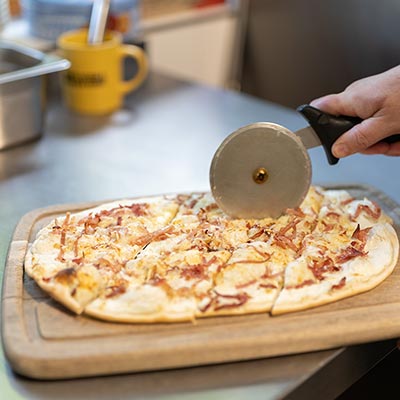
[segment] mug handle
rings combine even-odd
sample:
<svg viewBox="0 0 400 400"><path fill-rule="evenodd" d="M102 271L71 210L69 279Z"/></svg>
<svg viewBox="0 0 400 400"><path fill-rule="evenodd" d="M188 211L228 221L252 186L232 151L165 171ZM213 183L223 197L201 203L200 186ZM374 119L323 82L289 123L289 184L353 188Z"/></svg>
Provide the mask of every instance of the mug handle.
<svg viewBox="0 0 400 400"><path fill-rule="evenodd" d="M134 77L128 80L122 80L120 83L120 87L123 94L127 93L137 88L144 80L147 76L148 72L148 60L146 55L144 51L140 47L133 45L123 45L119 47L119 52L122 59L128 57L132 58L136 61L138 70Z"/></svg>

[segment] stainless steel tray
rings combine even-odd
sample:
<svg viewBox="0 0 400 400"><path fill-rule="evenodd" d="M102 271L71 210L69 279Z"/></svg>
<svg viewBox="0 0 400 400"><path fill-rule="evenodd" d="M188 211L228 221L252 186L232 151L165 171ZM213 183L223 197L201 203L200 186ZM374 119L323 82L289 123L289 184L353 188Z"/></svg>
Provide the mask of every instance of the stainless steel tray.
<svg viewBox="0 0 400 400"><path fill-rule="evenodd" d="M40 76L47 74L64 70L69 68L70 62L55 55L43 53L34 49L16 44L12 42L4 41L0 41L0 84L3 84L29 78Z"/></svg>
<svg viewBox="0 0 400 400"><path fill-rule="evenodd" d="M10 42L0 41L0 149L4 149L39 138L43 134L44 119L46 104L46 93L44 81L46 75L67 69L70 65L69 61L50 54L46 54L39 51Z"/></svg>

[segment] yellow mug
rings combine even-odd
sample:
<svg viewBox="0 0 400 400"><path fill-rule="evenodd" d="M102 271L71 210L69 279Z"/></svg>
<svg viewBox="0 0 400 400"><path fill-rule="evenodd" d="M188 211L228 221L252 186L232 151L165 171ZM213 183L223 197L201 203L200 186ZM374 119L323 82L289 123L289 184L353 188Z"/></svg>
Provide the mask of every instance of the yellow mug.
<svg viewBox="0 0 400 400"><path fill-rule="evenodd" d="M69 108L81 114L96 115L103 115L111 113L121 108L126 94L136 89L146 78L148 71L148 61L145 52L138 46L122 44L122 37L120 33L111 31L105 33L104 41L99 44L88 44L87 39L87 29L67 32L58 38L58 47L62 56L71 62L71 68L62 74L62 87L65 100ZM128 80L123 79L123 60L128 57L133 58L137 64L137 71L134 77Z"/></svg>

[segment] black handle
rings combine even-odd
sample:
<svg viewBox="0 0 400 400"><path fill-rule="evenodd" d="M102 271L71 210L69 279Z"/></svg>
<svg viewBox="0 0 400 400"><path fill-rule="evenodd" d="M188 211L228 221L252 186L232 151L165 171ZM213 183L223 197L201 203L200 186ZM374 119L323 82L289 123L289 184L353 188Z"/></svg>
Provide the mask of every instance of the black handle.
<svg viewBox="0 0 400 400"><path fill-rule="evenodd" d="M331 149L335 141L344 133L356 125L362 122L362 119L357 117L343 116L335 116L324 112L307 104L298 107L297 109L305 118L307 120L318 136L324 148L329 164L334 165L340 160L332 154ZM400 142L400 134L396 134L381 140L386 143L391 143Z"/></svg>

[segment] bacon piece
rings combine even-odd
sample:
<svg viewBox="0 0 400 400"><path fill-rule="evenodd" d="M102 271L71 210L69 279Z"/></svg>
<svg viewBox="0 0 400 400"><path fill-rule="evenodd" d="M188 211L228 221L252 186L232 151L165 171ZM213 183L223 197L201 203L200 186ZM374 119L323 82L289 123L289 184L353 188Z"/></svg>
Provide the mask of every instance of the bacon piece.
<svg viewBox="0 0 400 400"><path fill-rule="evenodd" d="M269 260L272 256L272 254L269 254L271 253L261 251L261 250L254 246L252 246L252 250L253 248L254 250L255 251L264 258L263 262L265 262Z"/></svg>
<svg viewBox="0 0 400 400"><path fill-rule="evenodd" d="M53 226L52 229L52 233L58 234L59 232L60 234L61 228L62 230L61 226L60 226L57 224Z"/></svg>
<svg viewBox="0 0 400 400"><path fill-rule="evenodd" d="M365 242L367 238L369 232L372 228L373 227L369 227L362 230L360 229L360 225L358 224L356 228L351 237L361 241L361 242Z"/></svg>
<svg viewBox="0 0 400 400"><path fill-rule="evenodd" d="M61 246L65 246L66 238L66 231L63 229L62 228L60 240L60 244Z"/></svg>
<svg viewBox="0 0 400 400"><path fill-rule="evenodd" d="M105 258L101 257L98 261L99 265L112 268L113 266L112 262L108 260Z"/></svg>
<svg viewBox="0 0 400 400"><path fill-rule="evenodd" d="M210 307L213 302L214 301L210 298L208 303L201 307L199 307L199 310L202 312L206 312Z"/></svg>
<svg viewBox="0 0 400 400"><path fill-rule="evenodd" d="M242 264L261 264L266 262L271 258L271 254L262 252L254 247L253 246L254 251L264 258L261 260L254 260L250 258L246 260L243 260L235 261L227 265Z"/></svg>
<svg viewBox="0 0 400 400"><path fill-rule="evenodd" d="M328 247L325 246L321 244L319 244L318 247L318 253L322 256L324 256L328 251Z"/></svg>
<svg viewBox="0 0 400 400"><path fill-rule="evenodd" d="M316 219L312 220L312 222L308 222L310 233L313 233L314 232L318 225L318 221L319 220Z"/></svg>
<svg viewBox="0 0 400 400"><path fill-rule="evenodd" d="M207 276L205 272L204 267L203 265L187 265L181 272L181 276L187 280L196 279L205 279Z"/></svg>
<svg viewBox="0 0 400 400"><path fill-rule="evenodd" d="M236 289L242 289L251 285L257 282L257 280L255 279L252 280L246 283L238 285L235 285Z"/></svg>
<svg viewBox="0 0 400 400"><path fill-rule="evenodd" d="M95 214L95 217L97 217L101 219L101 217L106 217L111 215L117 212L117 210L121 211L122 207L123 206L119 206L119 207L108 210L102 210Z"/></svg>
<svg viewBox="0 0 400 400"><path fill-rule="evenodd" d="M207 262L204 256L203 258L203 262L202 265L206 266L207 267L216 262L217 261L218 261L217 257L215 256L216 255L212 256Z"/></svg>
<svg viewBox="0 0 400 400"><path fill-rule="evenodd" d="M217 257L213 256L207 261L204 256L201 264L191 265L187 265L181 272L181 276L187 280L194 279L206 279L207 275L205 269L212 264L217 261Z"/></svg>
<svg viewBox="0 0 400 400"><path fill-rule="evenodd" d="M117 217L121 214L125 213L129 211L136 215L137 216L142 216L147 214L147 211L149 207L149 203L134 203L130 205L120 205L117 207L112 208L108 210L102 210L98 212L94 215L94 218L99 217L101 220L101 217L108 216Z"/></svg>
<svg viewBox="0 0 400 400"><path fill-rule="evenodd" d="M143 216L148 215L149 204L147 203L135 203L133 204L125 207L129 208L132 213L136 216Z"/></svg>
<svg viewBox="0 0 400 400"><path fill-rule="evenodd" d="M296 258L301 256L303 252L307 246L307 245L305 240L302 240L299 247L296 251Z"/></svg>
<svg viewBox="0 0 400 400"><path fill-rule="evenodd" d="M340 267L335 265L333 261L330 257L329 257L318 260L314 260L312 264L308 266L308 267L312 272L315 277L319 280L323 280L325 278L324 274L326 273L339 271L341 269Z"/></svg>
<svg viewBox="0 0 400 400"><path fill-rule="evenodd" d="M346 205L354 201L355 199L353 197L349 197L351 198L341 201L341 202L340 204L344 206L345 205Z"/></svg>
<svg viewBox="0 0 400 400"><path fill-rule="evenodd" d="M260 264L265 262L268 260L255 260L250 259L246 260L242 260L236 261L228 265L239 264Z"/></svg>
<svg viewBox="0 0 400 400"><path fill-rule="evenodd" d="M274 240L274 244L284 249L290 248L291 249L296 252L297 252L298 248L296 246L292 241L292 240L287 237L283 235L275 234Z"/></svg>
<svg viewBox="0 0 400 400"><path fill-rule="evenodd" d="M285 213L289 215L293 215L297 217L303 218L305 217L305 213L301 210L302 209L298 207L296 208L289 208L285 210Z"/></svg>
<svg viewBox="0 0 400 400"><path fill-rule="evenodd" d="M181 205L186 201L189 200L191 196L189 195L182 194L179 194L176 196L176 200L180 206Z"/></svg>
<svg viewBox="0 0 400 400"><path fill-rule="evenodd" d="M300 219L296 218L292 220L287 224L287 225L279 230L278 235L285 235L289 230L293 229L294 233L296 232L296 227L299 222L300 222Z"/></svg>
<svg viewBox="0 0 400 400"><path fill-rule="evenodd" d="M124 265L118 262L114 263L113 263L105 258L101 257L102 258L99 258L96 264L93 265L98 269L108 269L114 272L118 272L122 269Z"/></svg>
<svg viewBox="0 0 400 400"><path fill-rule="evenodd" d="M331 217L336 220L338 220L340 218L340 214L336 212L332 211L330 211L326 213L325 216L327 217Z"/></svg>
<svg viewBox="0 0 400 400"><path fill-rule="evenodd" d="M107 298L111 298L124 293L126 292L126 287L122 284L120 285L116 285L107 287L108 290L110 290L106 295L105 297Z"/></svg>
<svg viewBox="0 0 400 400"><path fill-rule="evenodd" d="M326 223L325 221L321 221L324 226L323 231L323 232L327 232L331 231L335 228L336 224L330 223Z"/></svg>
<svg viewBox="0 0 400 400"><path fill-rule="evenodd" d="M367 255L367 252L362 251L357 249L352 246L349 246L343 250L342 251L336 258L336 262L339 263L343 263L348 261L354 258Z"/></svg>
<svg viewBox="0 0 400 400"><path fill-rule="evenodd" d="M198 202L198 199L194 199L189 203L188 207L189 209L193 209Z"/></svg>
<svg viewBox="0 0 400 400"><path fill-rule="evenodd" d="M370 206L362 204L359 204L353 217L355 218L359 217L359 216L363 211L370 216L375 219L377 219L380 217L381 213L381 208L375 202L371 201L375 209L373 210Z"/></svg>
<svg viewBox="0 0 400 400"><path fill-rule="evenodd" d="M306 280L301 283L296 285L288 286L285 288L290 290L293 289L297 289L314 284L315 282L313 280L309 279L310 280Z"/></svg>
<svg viewBox="0 0 400 400"><path fill-rule="evenodd" d="M200 208L199 212L198 210L197 216L199 219L201 223L208 222L208 217L205 209L204 208Z"/></svg>
<svg viewBox="0 0 400 400"><path fill-rule="evenodd" d="M198 238L193 242L193 243L190 248L191 249L197 249L201 251L207 251L207 252L212 250L210 246L205 241Z"/></svg>
<svg viewBox="0 0 400 400"><path fill-rule="evenodd" d="M362 230L360 230L360 226L358 223L357 227L353 233L351 237L355 239L356 239L356 241L352 241L351 244L353 247L360 251L363 251L367 241L369 231L371 230L371 227L366 228Z"/></svg>
<svg viewBox="0 0 400 400"><path fill-rule="evenodd" d="M268 267L266 267L265 272L261 277L262 279L266 279L275 278L279 277L283 275L283 271L275 272L277 273L272 273L270 272Z"/></svg>
<svg viewBox="0 0 400 400"><path fill-rule="evenodd" d="M215 291L214 291L217 295L216 303L217 303L214 307L214 310L217 311L222 309L239 307L240 306L246 303L250 297L245 293L240 293L236 295L227 295L221 294ZM218 304L218 296L219 297L226 298L228 299L237 300L237 302L225 304Z"/></svg>
<svg viewBox="0 0 400 400"><path fill-rule="evenodd" d="M82 233L78 235L74 242L74 246L73 244L74 250L74 254L75 258L78 257L79 251L79 243L78 243L80 239L83 235L83 233Z"/></svg>
<svg viewBox="0 0 400 400"><path fill-rule="evenodd" d="M122 216L120 215L127 212L131 212L136 216L143 216L148 215L149 203L134 203L133 204L124 206L120 205L117 207L107 210L102 210L93 215L92 213L78 221L78 224L84 224L84 234L93 234L96 228L102 220L102 217L113 217L117 218L116 225L121 225L122 221Z"/></svg>
<svg viewBox="0 0 400 400"><path fill-rule="evenodd" d="M154 286L158 286L161 285L166 282L166 279L161 277L157 275L154 275L147 283Z"/></svg>
<svg viewBox="0 0 400 400"><path fill-rule="evenodd" d="M72 258L72 262L78 265L82 265L84 260L84 255L80 256L82 257L77 257L73 259Z"/></svg>
<svg viewBox="0 0 400 400"><path fill-rule="evenodd" d="M264 229L260 228L259 230L250 236L248 237L252 240L256 239L260 237L264 234Z"/></svg>
<svg viewBox="0 0 400 400"><path fill-rule="evenodd" d="M340 289L345 286L346 281L346 277L343 277L339 282L338 284L334 285L333 285L331 289L334 290Z"/></svg>
<svg viewBox="0 0 400 400"><path fill-rule="evenodd" d="M66 235L68 227L68 225L70 221L70 213L68 212L67 211L66 216L60 229L56 229L58 233L61 229L60 242L60 248L59 253L55 259L61 262L65 262L64 256L65 250L64 248L66 243ZM58 223L56 226L58 227Z"/></svg>
<svg viewBox="0 0 400 400"><path fill-rule="evenodd" d="M62 227L64 228L68 228L67 227L70 221L70 216L71 216L70 212L67 212L66 215L65 219L64 219Z"/></svg>
<svg viewBox="0 0 400 400"><path fill-rule="evenodd" d="M208 205L203 209L207 212L218 209L218 205L216 203L212 203Z"/></svg>
<svg viewBox="0 0 400 400"><path fill-rule="evenodd" d="M66 261L64 257L65 253L64 248L65 247L61 246L58 254L56 258L56 260L61 261L59 262L64 262Z"/></svg>
<svg viewBox="0 0 400 400"><path fill-rule="evenodd" d="M350 237L354 238L358 238L358 237L360 230L360 226L358 223L357 226L353 233L352 232L352 236Z"/></svg>
<svg viewBox="0 0 400 400"><path fill-rule="evenodd" d="M100 224L101 219L100 215L96 214L94 215L90 214L87 217L79 221L78 224L83 223L84 225L83 233L86 234L92 234L95 232L95 228Z"/></svg>
<svg viewBox="0 0 400 400"><path fill-rule="evenodd" d="M162 288L169 297L173 297L177 295L177 291L170 286L167 282L166 279L161 277L155 273L153 273L151 279L149 279L146 283L153 286L157 286Z"/></svg>
<svg viewBox="0 0 400 400"><path fill-rule="evenodd" d="M276 285L268 283L269 284L264 283L260 283L259 286L261 288L267 288L276 289L277 287Z"/></svg>
<svg viewBox="0 0 400 400"><path fill-rule="evenodd" d="M173 231L174 227L172 225L168 225L168 226L141 236L135 239L134 239L132 244L136 244L140 246L146 245L147 244L153 241L161 241L167 239L169 234L173 233Z"/></svg>

